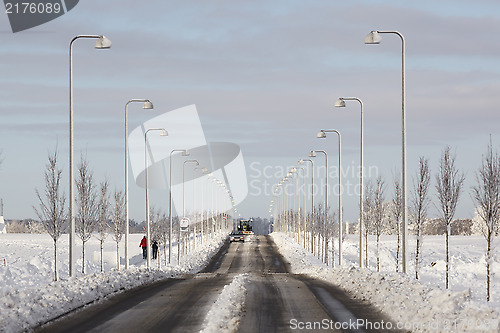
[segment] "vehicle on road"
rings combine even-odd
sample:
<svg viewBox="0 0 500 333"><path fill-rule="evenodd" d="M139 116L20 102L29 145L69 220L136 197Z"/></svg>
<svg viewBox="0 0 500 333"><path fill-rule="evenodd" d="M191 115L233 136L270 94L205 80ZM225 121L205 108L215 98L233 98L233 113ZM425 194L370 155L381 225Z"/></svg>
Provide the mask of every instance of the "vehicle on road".
<svg viewBox="0 0 500 333"><path fill-rule="evenodd" d="M244 242L245 240L245 236L242 232L238 231L233 231L230 235L230 242L237 242L241 241Z"/></svg>
<svg viewBox="0 0 500 333"><path fill-rule="evenodd" d="M238 231L242 232L244 234L248 234L246 235L253 234L254 234L252 230L253 219L248 219L250 220L240 220L238 224Z"/></svg>

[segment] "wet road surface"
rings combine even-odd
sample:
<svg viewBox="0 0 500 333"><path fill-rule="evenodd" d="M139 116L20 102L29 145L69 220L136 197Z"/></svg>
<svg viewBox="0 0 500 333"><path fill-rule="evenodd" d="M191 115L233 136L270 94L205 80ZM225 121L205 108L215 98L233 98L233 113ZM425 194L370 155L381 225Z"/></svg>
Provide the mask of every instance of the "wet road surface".
<svg viewBox="0 0 500 333"><path fill-rule="evenodd" d="M352 299L340 289L323 281L306 276L289 273L289 266L277 251L271 237L267 236L248 236L244 243L225 243L204 270L197 274L184 276L181 278L164 280L110 297L39 328L35 332L177 332L198 332L202 329L204 318L224 286L230 283L235 275L249 273L245 310L240 317L239 332L311 332L315 331L342 332L385 332L385 330L366 329L361 325L363 320L373 323L387 323L387 318L367 303Z"/></svg>

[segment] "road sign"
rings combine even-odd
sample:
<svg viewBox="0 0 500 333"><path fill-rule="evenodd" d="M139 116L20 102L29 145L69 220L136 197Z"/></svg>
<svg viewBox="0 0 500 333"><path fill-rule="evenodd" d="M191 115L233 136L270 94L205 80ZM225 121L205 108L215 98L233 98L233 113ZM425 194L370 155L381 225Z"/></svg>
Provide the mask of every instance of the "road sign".
<svg viewBox="0 0 500 333"><path fill-rule="evenodd" d="M180 230L186 232L188 231L189 224L190 222L189 218L185 217L181 220L180 226Z"/></svg>

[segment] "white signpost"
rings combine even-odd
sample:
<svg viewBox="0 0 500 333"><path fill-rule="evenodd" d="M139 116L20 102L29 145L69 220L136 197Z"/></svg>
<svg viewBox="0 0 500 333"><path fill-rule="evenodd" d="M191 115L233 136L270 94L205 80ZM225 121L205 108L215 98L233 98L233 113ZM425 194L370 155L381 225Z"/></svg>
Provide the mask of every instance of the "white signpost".
<svg viewBox="0 0 500 333"><path fill-rule="evenodd" d="M181 220L180 226L180 230L184 232L187 232L188 230L190 221L189 218L185 217Z"/></svg>

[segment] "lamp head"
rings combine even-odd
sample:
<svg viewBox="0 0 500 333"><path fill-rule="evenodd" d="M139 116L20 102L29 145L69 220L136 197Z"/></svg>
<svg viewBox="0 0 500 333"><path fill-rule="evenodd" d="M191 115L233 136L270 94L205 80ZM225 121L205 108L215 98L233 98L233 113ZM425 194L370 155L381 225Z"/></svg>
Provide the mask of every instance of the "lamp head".
<svg viewBox="0 0 500 333"><path fill-rule="evenodd" d="M300 165L304 163L304 160L302 159L298 161L298 165L299 163Z"/></svg>
<svg viewBox="0 0 500 333"><path fill-rule="evenodd" d="M380 44L380 43L382 39L378 31L371 31L365 38L364 43L367 44Z"/></svg>
<svg viewBox="0 0 500 333"><path fill-rule="evenodd" d="M207 173L208 171L209 170L205 167L203 167L202 170L203 173Z"/></svg>
<svg viewBox="0 0 500 333"><path fill-rule="evenodd" d="M314 151L310 151L309 155L307 156L310 157L316 157L316 152Z"/></svg>
<svg viewBox="0 0 500 333"><path fill-rule="evenodd" d="M95 48L98 49L107 49L111 48L112 44L112 43L109 39L104 36L99 36L99 37L95 44Z"/></svg>
<svg viewBox="0 0 500 333"><path fill-rule="evenodd" d="M184 157L189 156L190 156L190 152L188 150L184 150L182 153L182 156L186 156Z"/></svg>
<svg viewBox="0 0 500 333"><path fill-rule="evenodd" d="M345 101L341 98L340 98L335 102L334 106L337 107L345 107Z"/></svg>
<svg viewBox="0 0 500 333"><path fill-rule="evenodd" d="M146 100L144 103L142 108L145 109L152 109L154 108L152 103L150 102L152 101Z"/></svg>
<svg viewBox="0 0 500 333"><path fill-rule="evenodd" d="M160 136L168 136L168 132L164 129L161 129L160 134Z"/></svg>
<svg viewBox="0 0 500 333"><path fill-rule="evenodd" d="M319 133L318 131L317 138L326 138L326 132L325 134L324 130L321 130Z"/></svg>

